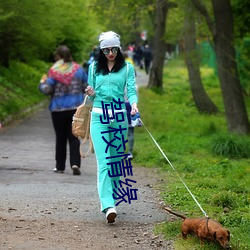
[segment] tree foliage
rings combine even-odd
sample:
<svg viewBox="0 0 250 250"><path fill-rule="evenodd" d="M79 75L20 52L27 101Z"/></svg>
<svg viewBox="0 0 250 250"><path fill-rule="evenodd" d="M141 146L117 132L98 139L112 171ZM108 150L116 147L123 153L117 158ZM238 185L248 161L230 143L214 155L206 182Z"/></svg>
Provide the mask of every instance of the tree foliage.
<svg viewBox="0 0 250 250"><path fill-rule="evenodd" d="M241 85L240 84L240 79L238 73L236 58L235 41L233 12L230 0L222 0L220 1L212 0L213 16L211 16L206 7L200 0L191 0L196 9L202 14L205 20L213 38L213 42L215 49L218 71L224 104L228 128L229 131L233 133L244 134L250 134L250 125Z"/></svg>
<svg viewBox="0 0 250 250"><path fill-rule="evenodd" d="M232 7L234 16L235 32L235 36L240 39L245 37L250 36L250 14L248 10L249 10L250 6L250 1L248 0L233 0L232 3Z"/></svg>
<svg viewBox="0 0 250 250"><path fill-rule="evenodd" d="M231 19L231 10L229 20L226 24L221 16L226 12L226 6L221 5L222 1L208 0L143 0L139 1L129 0L74 0L70 1L58 0L0 0L0 66L9 67L11 60L19 60L28 64L36 59L46 61L53 59L52 54L55 48L61 44L66 44L71 50L75 60L81 61L87 58L92 47L98 43L97 37L102 31L113 30L121 35L123 49L129 43L139 44L143 42L139 36L142 31L146 30L148 35L148 41L151 45L154 40L154 55L161 60L152 62L158 78L152 78L152 84L158 83L154 79L159 79L158 84L153 85L161 88L162 68L164 64L165 50L166 43L180 43L184 33L184 14L182 8L170 8L170 5L180 6L189 1L196 3L202 3L202 8L198 8L200 13L196 20L197 36L198 40L212 40L214 45L218 38L223 38L223 32L229 39L215 47L216 52L221 55L227 44L229 52L233 49L234 38L230 28L234 25ZM249 72L248 67L250 59L249 52L249 14L247 10L250 2L246 0L231 0L233 7L235 33L237 38L237 45L241 48L240 55L245 60L241 72L245 79L242 86L249 86ZM158 19L156 13L157 3L161 3L163 7L167 3L168 11L166 17L166 28L157 34L155 27ZM229 55L225 52L224 65L220 66L225 72L237 72L237 68L228 66L227 62L234 60L234 52ZM227 96L234 95L235 89L230 89L230 80L225 80L224 90L228 92ZM220 15L214 16L215 5L223 10ZM231 105L229 101L227 116L235 116L230 110ZM223 0L227 4L231 1ZM163 14L162 10L157 13Z"/></svg>
<svg viewBox="0 0 250 250"><path fill-rule="evenodd" d="M250 24L250 13L247 11L250 7L250 1L246 0L233 0L232 3L233 12L234 18L234 26L235 30L236 44L238 52L238 65L240 76L241 83L244 89L245 93L249 96L250 96L250 84L249 80L250 76Z"/></svg>
<svg viewBox="0 0 250 250"><path fill-rule="evenodd" d="M83 55L82 51L90 49L96 36L94 27L95 23L94 15L91 10L88 10L88 1L81 0L77 1L67 1L59 0L55 1L41 0L34 1L30 0L21 1L13 0L2 0L0 3L0 10L1 14L0 23L0 56L1 64L8 67L10 60L17 59L26 62L36 59L48 60L54 49L60 44L67 44L72 51L74 57L80 59Z"/></svg>
<svg viewBox="0 0 250 250"><path fill-rule="evenodd" d="M108 30L112 30L116 32L122 36L122 41L123 45L128 45L130 42L141 43L140 34L143 30L147 30L149 38L150 40L153 35L153 25L155 9L155 0L143 0L139 1L127 0L112 0L108 1L104 0L94 0L92 5L93 5L97 14L98 20L99 23L103 24L103 31Z"/></svg>
<svg viewBox="0 0 250 250"><path fill-rule="evenodd" d="M177 6L177 7L169 10L168 17L166 21L166 31L164 37L165 41L168 43L172 44L176 44L180 42L182 40L184 31L184 16L183 11L181 7L182 4L179 0Z"/></svg>

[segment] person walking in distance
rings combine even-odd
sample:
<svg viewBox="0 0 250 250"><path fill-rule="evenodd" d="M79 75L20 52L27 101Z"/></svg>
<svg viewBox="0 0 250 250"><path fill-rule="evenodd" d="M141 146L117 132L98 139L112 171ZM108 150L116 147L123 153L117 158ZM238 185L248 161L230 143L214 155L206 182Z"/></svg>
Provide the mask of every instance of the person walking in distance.
<svg viewBox="0 0 250 250"><path fill-rule="evenodd" d="M146 74L149 74L149 71L151 63L153 56L152 57L152 52L148 45L146 43L143 54L144 60L144 65Z"/></svg>
<svg viewBox="0 0 250 250"><path fill-rule="evenodd" d="M138 111L137 104L137 95L135 85L135 72L134 67L131 63L126 63L121 52L120 41L120 36L116 33L111 31L101 33L99 37L100 47L100 52L97 60L89 66L88 81L89 86L86 88L86 92L93 101L93 107L91 117L90 133L92 138L97 161L97 185L101 206L101 212L106 213L107 223L114 223L117 215L115 207L115 199L113 196L113 191L116 190L115 182L119 182L120 176L110 176L111 166L112 161L119 159L123 159L125 149L123 144L121 147L121 141L117 139L118 133L120 138L127 138L128 124L125 105L124 92L126 88L127 93L127 97L131 105L131 115L135 115ZM120 130L116 134L113 130ZM118 117L123 118L119 120Z"/></svg>
<svg viewBox="0 0 250 250"><path fill-rule="evenodd" d="M81 173L80 169L81 159L79 150L80 142L72 133L72 118L78 106L81 105L84 99L84 91L86 87L87 79L87 74L80 65L73 61L69 48L63 45L57 48L54 55L56 61L49 71L47 76L42 78L39 87L40 90L43 94L51 96L49 107L51 113L52 121L56 137L55 155L56 165L53 171L56 173L64 173L66 166L67 142L69 142L69 149L70 165L73 171L73 175L80 175Z"/></svg>

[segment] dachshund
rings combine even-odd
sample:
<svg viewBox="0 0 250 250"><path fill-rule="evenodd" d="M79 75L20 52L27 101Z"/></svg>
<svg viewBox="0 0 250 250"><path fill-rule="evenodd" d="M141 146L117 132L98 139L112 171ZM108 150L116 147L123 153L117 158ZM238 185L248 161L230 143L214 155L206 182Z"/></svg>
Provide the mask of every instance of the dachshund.
<svg viewBox="0 0 250 250"><path fill-rule="evenodd" d="M199 238L201 242L205 240L218 242L223 248L224 249L231 249L229 242L230 240L230 233L228 229L222 227L220 223L209 218L188 218L184 215L174 212L170 209L165 207L163 207L163 209L174 215L183 219L183 222L181 228L182 235L183 239L187 239L187 235L190 234L196 235Z"/></svg>

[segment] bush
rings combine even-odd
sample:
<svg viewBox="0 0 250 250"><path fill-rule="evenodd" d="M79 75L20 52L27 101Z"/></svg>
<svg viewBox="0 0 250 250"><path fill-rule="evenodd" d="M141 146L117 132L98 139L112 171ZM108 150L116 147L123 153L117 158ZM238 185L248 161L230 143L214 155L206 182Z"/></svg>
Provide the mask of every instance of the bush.
<svg viewBox="0 0 250 250"><path fill-rule="evenodd" d="M229 135L223 136L223 135L213 139L211 145L211 150L213 154L233 159L248 158L250 157L250 151L249 140L247 143L247 138L242 138L238 136L234 135Z"/></svg>

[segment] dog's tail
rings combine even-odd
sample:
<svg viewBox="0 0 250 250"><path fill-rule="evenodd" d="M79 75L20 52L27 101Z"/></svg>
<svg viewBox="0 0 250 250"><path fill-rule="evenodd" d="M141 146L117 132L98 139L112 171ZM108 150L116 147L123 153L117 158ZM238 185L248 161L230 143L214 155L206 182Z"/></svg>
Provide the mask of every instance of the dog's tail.
<svg viewBox="0 0 250 250"><path fill-rule="evenodd" d="M178 213L173 211L170 209L166 207L162 206L162 208L172 214L185 220L187 217L185 215L181 214Z"/></svg>

